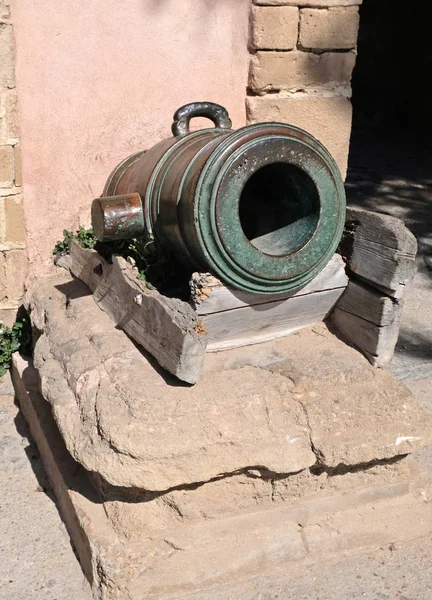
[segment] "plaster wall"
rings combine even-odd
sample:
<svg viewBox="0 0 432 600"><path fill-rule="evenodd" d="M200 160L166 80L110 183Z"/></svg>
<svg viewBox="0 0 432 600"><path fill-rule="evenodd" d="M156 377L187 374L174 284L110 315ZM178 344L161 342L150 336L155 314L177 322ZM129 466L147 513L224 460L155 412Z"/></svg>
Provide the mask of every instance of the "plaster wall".
<svg viewBox="0 0 432 600"><path fill-rule="evenodd" d="M70 229L88 220L91 200L101 194L104 183L111 170L119 161L135 151L149 147L161 139L169 137L172 115L179 106L190 101L207 100L221 103L229 109L235 128L245 123L245 96L249 57L247 46L250 0L102 0L49 0L42 5L34 0L12 0L16 48L16 71L22 144L24 199L27 247L33 273L38 273L50 259L53 247L65 227Z"/></svg>

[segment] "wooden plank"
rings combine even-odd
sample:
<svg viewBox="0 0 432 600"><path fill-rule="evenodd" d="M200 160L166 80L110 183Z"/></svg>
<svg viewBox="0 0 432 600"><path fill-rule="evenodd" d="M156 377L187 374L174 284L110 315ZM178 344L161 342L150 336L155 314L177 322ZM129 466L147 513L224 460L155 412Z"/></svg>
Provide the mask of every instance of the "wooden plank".
<svg viewBox="0 0 432 600"><path fill-rule="evenodd" d="M195 273L191 281L191 292L197 314L206 315L237 308L261 304L267 304L274 301L307 295L315 292L341 288L345 288L348 282L348 278L345 272L345 264L340 254L335 254L323 270L309 284L294 292L270 295L257 294L234 289L223 285L218 279L207 273Z"/></svg>
<svg viewBox="0 0 432 600"><path fill-rule="evenodd" d="M112 318L114 322L152 355L160 365L183 381L194 384L198 380L202 369L207 342L207 337L195 313L190 305L178 299L165 297L155 290L149 290L144 283L138 280L130 264L120 257L114 256L112 264L108 264L97 252L81 248L77 243L73 242L71 248L72 265L70 270L92 290L96 303Z"/></svg>
<svg viewBox="0 0 432 600"><path fill-rule="evenodd" d="M398 316L401 309L401 305L398 301L367 285L358 281L350 280L346 289L337 304L337 308L360 317L378 326L391 325Z"/></svg>
<svg viewBox="0 0 432 600"><path fill-rule="evenodd" d="M375 366L382 367L391 362L399 335L400 317L401 309L395 311L393 322L387 325L379 326L372 322L358 316L345 311L337 307L332 311L330 319L331 324L336 328L343 340L359 349L368 359Z"/></svg>
<svg viewBox="0 0 432 600"><path fill-rule="evenodd" d="M405 226L402 220L390 216L350 207L347 211L346 225L340 247L340 251L347 261L348 272L356 275L371 285L395 298L401 298L406 292L416 272L415 258L417 251L417 242L415 237Z"/></svg>
<svg viewBox="0 0 432 600"><path fill-rule="evenodd" d="M208 334L208 340L207 351L217 351L264 342L286 336L302 328L322 321L331 310L343 292L344 288L333 289L290 298L228 310L222 312L209 314L203 317L203 322Z"/></svg>

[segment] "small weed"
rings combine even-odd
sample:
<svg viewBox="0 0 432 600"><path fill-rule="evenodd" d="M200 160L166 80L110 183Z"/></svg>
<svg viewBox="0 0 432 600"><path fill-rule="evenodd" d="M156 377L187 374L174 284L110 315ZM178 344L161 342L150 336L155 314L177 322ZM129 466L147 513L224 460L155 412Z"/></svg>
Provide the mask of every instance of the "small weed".
<svg viewBox="0 0 432 600"><path fill-rule="evenodd" d="M57 241L53 251L53 255L58 256L62 256L70 253L70 249L71 241L73 238L73 233L70 231L65 229L63 232L64 237L62 241Z"/></svg>
<svg viewBox="0 0 432 600"><path fill-rule="evenodd" d="M53 251L56 260L60 257L70 253L71 242L74 238L82 248L96 249L101 256L110 261L114 254L121 256L126 259L132 259L137 271L137 278L145 283L149 289L156 289L164 294L188 298L189 292L188 284L189 276L172 258L154 239L146 240L138 238L108 242L99 242L94 238L93 230L81 227L74 233L68 230L63 231L64 240L57 242Z"/></svg>
<svg viewBox="0 0 432 600"><path fill-rule="evenodd" d="M31 338L29 319L26 317L15 322L11 329L0 322L0 377L4 375L10 367L13 353L28 345Z"/></svg>
<svg viewBox="0 0 432 600"><path fill-rule="evenodd" d="M52 253L57 257L66 255L70 253L71 241L75 238L81 247L90 249L94 248L96 241L92 228L87 229L82 226L81 225L74 235L72 231L67 230L63 230L63 240L57 242Z"/></svg>
<svg viewBox="0 0 432 600"><path fill-rule="evenodd" d="M96 243L96 239L93 232L93 229L87 229L82 226L80 226L75 236L77 241L81 247L89 249L93 249Z"/></svg>

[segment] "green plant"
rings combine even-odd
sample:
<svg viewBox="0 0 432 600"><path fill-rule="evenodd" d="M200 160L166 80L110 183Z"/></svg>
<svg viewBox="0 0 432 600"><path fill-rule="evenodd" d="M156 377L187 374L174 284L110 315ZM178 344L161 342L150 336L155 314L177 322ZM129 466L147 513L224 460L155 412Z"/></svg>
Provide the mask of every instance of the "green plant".
<svg viewBox="0 0 432 600"><path fill-rule="evenodd" d="M70 253L70 245L73 238L73 233L70 231L65 229L63 232L64 237L62 241L57 241L53 251L53 255L58 256L66 255Z"/></svg>
<svg viewBox="0 0 432 600"><path fill-rule="evenodd" d="M80 226L75 235L77 241L81 247L89 249L93 249L96 243L96 239L93 232L92 228L87 229L82 226Z"/></svg>
<svg viewBox="0 0 432 600"><path fill-rule="evenodd" d="M63 231L64 239L56 243L53 253L56 257L55 261L61 256L69 254L72 238L76 240L81 247L89 249L95 249L109 262L114 254L121 256L126 259L132 259L137 270L137 278L145 283L149 289L156 289L163 293L187 298L189 293L188 281L190 273L185 275L184 270L177 264L164 248L157 244L156 239L146 240L138 238L108 242L98 242L95 238L93 230L81 227L74 233L68 230Z"/></svg>
<svg viewBox="0 0 432 600"><path fill-rule="evenodd" d="M30 333L30 327L28 318L22 318L14 323L14 325L10 328L0 323L0 377L4 375L10 367L13 353L28 345L31 336Z"/></svg>
<svg viewBox="0 0 432 600"><path fill-rule="evenodd" d="M73 232L68 230L63 230L63 240L57 242L52 253L56 256L62 256L70 253L71 240L75 238L81 247L90 249L94 248L96 241L93 233L93 229L80 226L74 235Z"/></svg>
<svg viewBox="0 0 432 600"><path fill-rule="evenodd" d="M99 242L95 243L95 248L106 260L110 260L114 254L121 256L126 259L131 258L137 270L137 279L144 281L149 289L157 289L162 292L166 292L173 280L173 274L177 275L179 269L174 264L173 260L166 253L163 248L157 245L154 239L146 240L138 238L134 238L129 240L122 240L103 243Z"/></svg>

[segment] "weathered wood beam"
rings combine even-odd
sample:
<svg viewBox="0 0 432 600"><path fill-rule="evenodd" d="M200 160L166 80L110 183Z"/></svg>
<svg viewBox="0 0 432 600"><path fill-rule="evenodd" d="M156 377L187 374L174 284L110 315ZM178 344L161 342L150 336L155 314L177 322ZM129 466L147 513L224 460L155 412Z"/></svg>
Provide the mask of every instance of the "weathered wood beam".
<svg viewBox="0 0 432 600"><path fill-rule="evenodd" d="M71 247L71 272L89 287L93 294L96 303L112 318L115 323L153 356L161 366L181 380L191 384L196 383L199 378L203 364L207 342L207 338L198 317L190 305L176 298L167 298L155 290L148 289L144 282L138 280L129 263L121 257L114 256L110 265L96 251L83 249L73 240Z"/></svg>
<svg viewBox="0 0 432 600"><path fill-rule="evenodd" d="M343 292L348 282L343 261L340 255L334 255L331 261L319 275L306 286L295 292L268 296L244 292L225 286L217 279L208 273L197 273L192 277L191 284L192 296L197 313L201 316L208 335L207 351L216 351L263 342L286 336L295 331L323 320L335 304Z"/></svg>
<svg viewBox="0 0 432 600"><path fill-rule="evenodd" d="M399 301L384 294L363 283L350 280L347 288L331 314L330 321L337 329L342 339L360 350L374 366L381 367L389 363L392 359L398 338L402 305Z"/></svg>
<svg viewBox="0 0 432 600"><path fill-rule="evenodd" d="M415 260L417 252L417 242L415 237L399 218L356 208L348 208L345 229L340 246L340 250L347 262L348 274L353 275L365 281L370 285L394 298L401 298L407 290L416 272Z"/></svg>
<svg viewBox="0 0 432 600"><path fill-rule="evenodd" d="M208 335L208 342L207 351L217 351L260 343L287 336L295 331L322 321L332 309L343 292L345 288L338 288L266 303L249 306L206 315L202 319Z"/></svg>
<svg viewBox="0 0 432 600"><path fill-rule="evenodd" d="M204 315L220 312L243 307L269 303L290 298L304 296L316 292L339 288L345 288L349 280L345 272L345 264L340 254L335 254L323 270L308 284L295 292L270 295L263 295L237 290L226 286L219 280L208 273L194 273L191 282L191 295L197 314Z"/></svg>

